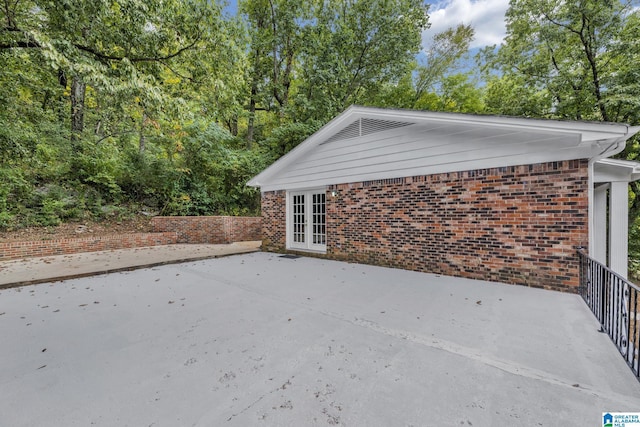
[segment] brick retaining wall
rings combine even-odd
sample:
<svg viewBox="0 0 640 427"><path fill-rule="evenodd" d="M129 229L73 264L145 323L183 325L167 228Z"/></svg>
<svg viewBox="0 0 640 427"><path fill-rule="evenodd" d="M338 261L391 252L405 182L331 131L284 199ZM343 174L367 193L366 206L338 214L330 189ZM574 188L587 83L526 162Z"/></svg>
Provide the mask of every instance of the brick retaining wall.
<svg viewBox="0 0 640 427"><path fill-rule="evenodd" d="M224 244L242 241L252 241L261 240L262 224L262 219L258 217L212 216L203 216L183 217L173 216L169 217L163 216L153 217L151 222L154 232L161 232L172 231L178 233L178 243L193 243Z"/></svg>
<svg viewBox="0 0 640 427"><path fill-rule="evenodd" d="M52 240L13 242L0 243L0 261L4 261L23 258L71 254L76 253L173 244L179 243L194 244L225 244L242 241L252 241L261 240L262 222L261 217L201 216L199 217L154 217L151 221L154 232L150 233L118 234L109 236L75 238Z"/></svg>
<svg viewBox="0 0 640 427"><path fill-rule="evenodd" d="M74 238L54 240L11 242L0 243L0 261L4 261L23 258L71 254L76 253L130 248L161 245L174 244L178 242L178 234L174 232L165 232L161 233L145 233L123 234L108 236L96 237Z"/></svg>

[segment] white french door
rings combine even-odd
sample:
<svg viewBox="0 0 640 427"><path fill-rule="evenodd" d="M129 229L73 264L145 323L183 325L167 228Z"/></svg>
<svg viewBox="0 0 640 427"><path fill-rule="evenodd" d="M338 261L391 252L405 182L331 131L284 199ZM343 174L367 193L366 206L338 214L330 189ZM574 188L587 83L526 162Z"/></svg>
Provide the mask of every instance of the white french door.
<svg viewBox="0 0 640 427"><path fill-rule="evenodd" d="M326 251L326 194L324 190L313 190L309 191L290 192L288 198L289 207L287 235L290 248L308 250Z"/></svg>

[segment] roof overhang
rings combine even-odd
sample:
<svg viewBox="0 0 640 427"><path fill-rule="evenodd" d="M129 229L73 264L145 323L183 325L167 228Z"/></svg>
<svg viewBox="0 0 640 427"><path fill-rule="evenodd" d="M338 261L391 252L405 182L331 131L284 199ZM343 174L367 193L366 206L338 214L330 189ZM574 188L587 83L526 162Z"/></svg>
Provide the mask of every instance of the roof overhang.
<svg viewBox="0 0 640 427"><path fill-rule="evenodd" d="M594 183L613 182L631 182L640 180L640 163L638 162L615 159L603 159L594 163Z"/></svg>
<svg viewBox="0 0 640 427"><path fill-rule="evenodd" d="M422 111L387 109L353 106L327 124L297 147L248 182L249 186L260 187L265 191L305 187L304 174L312 178L308 185L325 185L363 180L400 177L400 173L427 174L495 167L576 159L599 159L609 157L623 150L627 139L640 130L623 124L565 121ZM433 140L436 136L444 141L438 148L436 164L431 157L422 157L426 162L424 167L420 167L418 158L402 161L412 166L400 165L394 171L384 170L376 171L374 162L364 173L352 173L353 180L347 181L344 173L340 176L333 176L327 170L310 168L298 172L297 180L282 181L284 174L292 175L291 170L300 162L310 158L331 145L342 144L338 151L347 144L368 144L372 137L365 134L361 128L363 122L373 123L374 131L388 139L411 131L414 145L419 143L420 138ZM386 128L375 128L376 123L392 123Z"/></svg>

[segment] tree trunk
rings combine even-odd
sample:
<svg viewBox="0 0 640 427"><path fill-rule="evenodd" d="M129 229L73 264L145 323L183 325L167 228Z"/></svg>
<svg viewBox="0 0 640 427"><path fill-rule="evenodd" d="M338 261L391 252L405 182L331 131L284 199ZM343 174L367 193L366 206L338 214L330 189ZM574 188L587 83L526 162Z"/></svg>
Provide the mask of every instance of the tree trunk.
<svg viewBox="0 0 640 427"><path fill-rule="evenodd" d="M251 148L254 136L254 131L255 109L255 100L252 98L250 102L249 116L248 121L247 135L246 146L247 150L250 150Z"/></svg>
<svg viewBox="0 0 640 427"><path fill-rule="evenodd" d="M237 136L238 134L238 119L237 115L235 115L230 119L230 123L229 125L230 131L233 136Z"/></svg>
<svg viewBox="0 0 640 427"><path fill-rule="evenodd" d="M84 110L86 85L80 77L76 76L72 77L71 92L71 139L75 144L79 139L84 127Z"/></svg>
<svg viewBox="0 0 640 427"><path fill-rule="evenodd" d="M601 87L598 65L596 61L596 53L593 45L593 41L596 37L596 31L590 27L589 23L590 21L583 11L582 18L582 26L583 30L578 34L583 45L584 51L590 67L594 94L596 98L596 102L600 112L603 121L609 122L609 116L602 98ZM584 35L585 31L590 33L588 35Z"/></svg>
<svg viewBox="0 0 640 427"><path fill-rule="evenodd" d="M58 72L58 81L60 85L66 89L67 85L67 78L65 72L61 69L59 69Z"/></svg>
<svg viewBox="0 0 640 427"><path fill-rule="evenodd" d="M247 142L246 147L250 151L254 137L254 127L256 106L257 88L257 81L254 75L251 87L251 92L249 108L249 113L247 133Z"/></svg>
<svg viewBox="0 0 640 427"><path fill-rule="evenodd" d="M144 134L144 129L146 120L147 122L147 117L146 112L143 112L142 119L139 132L139 154L143 154L146 148L146 140Z"/></svg>

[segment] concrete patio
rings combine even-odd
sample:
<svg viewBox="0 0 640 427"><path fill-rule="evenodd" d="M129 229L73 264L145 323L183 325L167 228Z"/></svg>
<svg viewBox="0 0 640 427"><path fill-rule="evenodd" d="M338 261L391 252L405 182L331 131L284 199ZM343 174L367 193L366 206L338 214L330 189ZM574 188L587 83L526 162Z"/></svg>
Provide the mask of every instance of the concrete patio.
<svg viewBox="0 0 640 427"><path fill-rule="evenodd" d="M287 259L271 253L253 253L10 289L0 290L0 426L151 426L323 426L521 426L600 425L602 411L640 411L640 386L606 335L597 332L598 323L578 295L311 258Z"/></svg>
<svg viewBox="0 0 640 427"><path fill-rule="evenodd" d="M72 279L89 276L145 268L174 263L179 263L258 251L261 245L261 241L249 241L227 244L174 244L90 252L82 252L73 254L24 258L14 260L0 261L0 289L4 288Z"/></svg>

